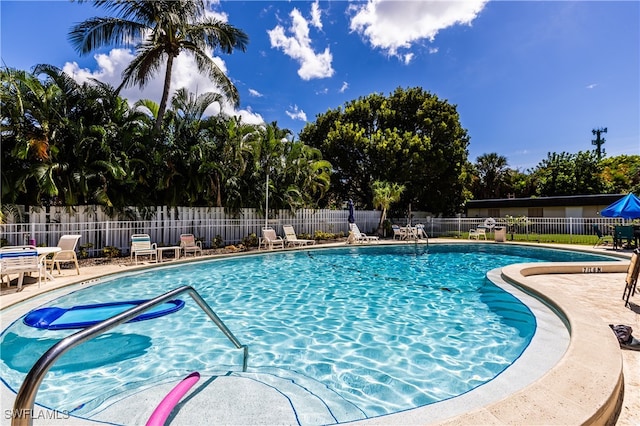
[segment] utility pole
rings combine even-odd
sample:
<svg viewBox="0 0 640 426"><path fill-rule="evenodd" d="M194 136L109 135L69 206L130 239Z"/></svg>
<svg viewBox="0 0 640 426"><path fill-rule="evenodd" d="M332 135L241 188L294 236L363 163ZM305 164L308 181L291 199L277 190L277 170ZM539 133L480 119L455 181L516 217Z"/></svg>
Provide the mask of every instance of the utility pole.
<svg viewBox="0 0 640 426"><path fill-rule="evenodd" d="M593 135L596 135L596 139L592 141L592 145L596 146L596 152L598 160L600 160L603 154L605 156L605 152L603 148L602 150L602 146L605 142L605 138L601 137L601 133L607 133L607 128L605 127L606 128L593 129L592 132Z"/></svg>

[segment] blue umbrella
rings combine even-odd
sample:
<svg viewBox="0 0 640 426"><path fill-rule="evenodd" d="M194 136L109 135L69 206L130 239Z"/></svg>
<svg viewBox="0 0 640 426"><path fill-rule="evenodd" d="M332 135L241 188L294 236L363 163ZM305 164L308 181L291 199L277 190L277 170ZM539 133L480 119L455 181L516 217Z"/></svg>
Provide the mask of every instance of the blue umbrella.
<svg viewBox="0 0 640 426"><path fill-rule="evenodd" d="M348 220L349 223L355 223L354 212L354 205L352 199L349 199L348 204L349 213Z"/></svg>
<svg viewBox="0 0 640 426"><path fill-rule="evenodd" d="M605 217L618 217L626 219L633 219L640 218L640 199L630 192L629 194L618 200L602 210L601 210L600 214Z"/></svg>

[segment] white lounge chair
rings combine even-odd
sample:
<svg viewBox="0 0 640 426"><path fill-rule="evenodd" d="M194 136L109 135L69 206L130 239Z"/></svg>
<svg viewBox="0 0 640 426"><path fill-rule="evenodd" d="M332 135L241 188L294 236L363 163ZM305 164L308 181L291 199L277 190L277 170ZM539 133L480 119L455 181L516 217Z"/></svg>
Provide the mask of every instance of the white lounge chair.
<svg viewBox="0 0 640 426"><path fill-rule="evenodd" d="M292 225L283 225L283 229L285 236L285 243L289 246L297 246L312 245L316 243L316 240L306 239L298 239L295 231Z"/></svg>
<svg viewBox="0 0 640 426"><path fill-rule="evenodd" d="M180 246L182 250L185 257L187 253L192 253L195 257L199 252L202 256L202 244L200 241L196 241L194 234L180 234Z"/></svg>
<svg viewBox="0 0 640 426"><path fill-rule="evenodd" d="M81 235L62 235L57 245L61 250L54 253L52 258L46 260L46 265L53 274L54 267L57 267L58 273L61 274L60 263L74 263L76 271L78 275L80 274L79 270L79 266L76 253L76 247Z"/></svg>
<svg viewBox="0 0 640 426"><path fill-rule="evenodd" d="M38 272L38 288L41 284L41 278L44 273L44 263L39 260L39 257L35 246L7 246L0 248L0 276L8 275L9 281L9 286L11 282L9 274L18 274L17 291L21 291L25 272Z"/></svg>
<svg viewBox="0 0 640 426"><path fill-rule="evenodd" d="M157 252L157 243L151 243L150 236L147 234L134 234L131 238L131 257L135 258L135 262L137 265L138 256L150 256L150 261L154 261L157 263L158 259Z"/></svg>
<svg viewBox="0 0 640 426"><path fill-rule="evenodd" d="M394 224L393 226L392 224L393 237L394 241L397 237L398 240L400 240L404 239L404 235L405 235L402 231L400 226Z"/></svg>
<svg viewBox="0 0 640 426"><path fill-rule="evenodd" d="M277 235L274 229L270 227L262 229L262 240L258 246L264 245L265 249L271 250L279 247L284 249L284 245L285 241L281 237Z"/></svg>
<svg viewBox="0 0 640 426"><path fill-rule="evenodd" d="M481 236L482 237L486 240L487 239L486 234L486 229L482 227L478 227L480 228L471 229L469 232L469 239L474 239L479 240Z"/></svg>
<svg viewBox="0 0 640 426"><path fill-rule="evenodd" d="M416 235L418 239L422 239L423 238L428 239L428 235L423 224L417 224L415 225L416 231Z"/></svg>
<svg viewBox="0 0 640 426"><path fill-rule="evenodd" d="M352 223L348 226L350 226L350 230L351 234L352 235L355 242L359 243L374 242L378 242L380 237L376 236L369 236L361 232L360 231L356 223Z"/></svg>

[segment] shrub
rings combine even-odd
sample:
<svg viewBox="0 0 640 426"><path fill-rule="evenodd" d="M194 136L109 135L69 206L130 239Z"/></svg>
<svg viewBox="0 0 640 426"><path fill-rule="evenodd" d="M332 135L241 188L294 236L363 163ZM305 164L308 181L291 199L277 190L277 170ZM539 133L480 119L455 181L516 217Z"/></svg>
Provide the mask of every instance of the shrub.
<svg viewBox="0 0 640 426"><path fill-rule="evenodd" d="M215 249L224 247L224 242L223 238L219 235L217 235L212 239L211 244L212 242L212 248Z"/></svg>
<svg viewBox="0 0 640 426"><path fill-rule="evenodd" d="M79 246L79 254L81 259L85 259L89 257L89 253L88 249L92 248L94 244L90 243L86 243Z"/></svg>
<svg viewBox="0 0 640 426"><path fill-rule="evenodd" d="M121 255L121 250L116 247L112 246L107 246L103 248L103 255L108 258L113 258L120 257Z"/></svg>
<svg viewBox="0 0 640 426"><path fill-rule="evenodd" d="M258 247L259 241L257 236L254 232L248 236L242 239L244 240L240 243L246 247Z"/></svg>

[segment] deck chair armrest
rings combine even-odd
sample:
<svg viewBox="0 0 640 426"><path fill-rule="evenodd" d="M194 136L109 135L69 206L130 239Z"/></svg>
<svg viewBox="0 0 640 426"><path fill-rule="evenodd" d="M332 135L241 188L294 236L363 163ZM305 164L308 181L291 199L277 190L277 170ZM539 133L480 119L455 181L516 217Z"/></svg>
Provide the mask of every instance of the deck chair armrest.
<svg viewBox="0 0 640 426"><path fill-rule="evenodd" d="M61 260L73 259L77 258L77 256L75 250L62 250L57 252L53 253L49 256L45 257L45 260L47 263L54 262L58 259Z"/></svg>

